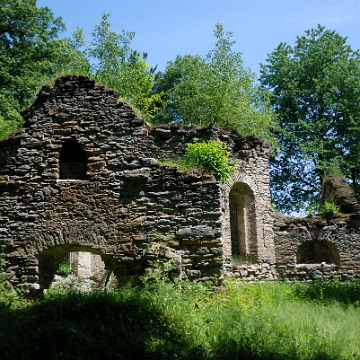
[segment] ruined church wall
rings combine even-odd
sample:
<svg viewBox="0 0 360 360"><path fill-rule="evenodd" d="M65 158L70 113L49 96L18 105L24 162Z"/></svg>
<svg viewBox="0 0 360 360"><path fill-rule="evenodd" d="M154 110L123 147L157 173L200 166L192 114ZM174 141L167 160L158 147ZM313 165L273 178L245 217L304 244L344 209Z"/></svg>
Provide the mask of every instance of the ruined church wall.
<svg viewBox="0 0 360 360"><path fill-rule="evenodd" d="M160 258L172 259L181 264L178 269L182 278L206 278L221 275L229 235L225 217L229 184L222 185L211 176L194 171L186 175L177 168L158 165L159 161L183 155L186 143L196 137L200 139L214 138L225 141L239 166L238 174L231 181L247 181L257 196L261 196L263 200L257 200L257 218L267 215L268 190L267 165L268 147L265 143L215 128L210 129L169 126L151 128L135 114L131 108L119 99L119 94L99 86L87 78L67 77L57 80L55 86L44 87L34 105L24 113L25 126L1 144L0 171L0 244L6 246L8 265L5 275L13 286L22 286L26 283L36 290L48 286L57 265L63 255L70 251L90 251L101 256L107 269L114 271L116 275L129 274L143 274L150 261ZM86 179L60 179L61 148L69 140L75 140L86 153ZM256 179L263 174L265 180ZM261 225L259 232L267 228Z"/></svg>
<svg viewBox="0 0 360 360"><path fill-rule="evenodd" d="M227 268L227 275L245 281L268 280L314 281L321 279L334 279L345 280L360 278L360 214L342 214L336 217L327 219L322 217L308 218L300 218L288 217L273 213L275 258L274 262L264 262L264 261L232 263Z"/></svg>

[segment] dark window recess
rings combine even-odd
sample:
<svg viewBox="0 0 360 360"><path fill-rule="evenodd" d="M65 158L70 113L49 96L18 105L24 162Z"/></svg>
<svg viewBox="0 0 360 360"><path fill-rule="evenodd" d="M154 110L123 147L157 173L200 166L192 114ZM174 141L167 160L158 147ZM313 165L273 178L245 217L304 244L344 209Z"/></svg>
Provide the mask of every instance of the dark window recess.
<svg viewBox="0 0 360 360"><path fill-rule="evenodd" d="M60 179L77 179L82 180L86 179L87 163L87 159L85 151L81 147L75 140L70 140L64 143L60 155Z"/></svg>
<svg viewBox="0 0 360 360"><path fill-rule="evenodd" d="M316 263L318 264L324 262L328 264L334 263L332 264L340 265L340 258L339 253L335 246L331 243L327 241L317 241L319 242L311 241L307 241L303 243L298 247L297 256L297 263L302 264L309 264Z"/></svg>

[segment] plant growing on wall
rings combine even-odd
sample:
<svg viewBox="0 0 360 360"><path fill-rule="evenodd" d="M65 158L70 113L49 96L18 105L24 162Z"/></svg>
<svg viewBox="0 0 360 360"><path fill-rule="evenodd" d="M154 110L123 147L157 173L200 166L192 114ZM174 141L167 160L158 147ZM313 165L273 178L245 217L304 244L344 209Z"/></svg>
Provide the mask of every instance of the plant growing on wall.
<svg viewBox="0 0 360 360"><path fill-rule="evenodd" d="M214 175L216 179L222 182L225 182L229 175L235 172L235 166L230 165L230 159L227 153L227 148L224 143L213 140L199 142L195 139L194 143L187 144L186 149L186 163L191 167L195 167L204 170L204 171Z"/></svg>
<svg viewBox="0 0 360 360"><path fill-rule="evenodd" d="M337 207L334 203L335 202L329 202L325 201L325 203L320 207L319 211L319 215L326 216L324 217L330 216L330 217L338 213L339 211Z"/></svg>

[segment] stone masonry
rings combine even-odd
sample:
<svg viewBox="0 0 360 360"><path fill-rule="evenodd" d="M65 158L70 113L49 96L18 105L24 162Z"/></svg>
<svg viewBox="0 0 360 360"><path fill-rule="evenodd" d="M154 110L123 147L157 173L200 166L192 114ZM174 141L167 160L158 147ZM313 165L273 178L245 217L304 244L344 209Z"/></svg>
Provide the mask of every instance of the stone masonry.
<svg viewBox="0 0 360 360"><path fill-rule="evenodd" d="M360 216L358 212L330 218L298 219L275 215L271 209L268 170L269 146L266 142L216 127L189 127L176 125L150 126L112 90L99 86L86 77L67 76L58 79L53 86L44 86L32 107L24 111L25 126L0 143L0 246L4 249L7 261L4 276L13 287L29 286L35 294L49 287L60 263L69 258L74 259L74 272L98 277L105 285L111 275L119 278L135 278L149 273L152 264L169 262L174 265L174 275L183 278L203 280L227 276L248 280L339 278L344 279L360 276ZM184 157L186 145L196 139L202 141L212 139L225 143L237 171L222 185L212 176L195 169L185 173L177 167L163 165L163 161ZM80 259L90 258L88 253L94 254L87 264L81 264Z"/></svg>
<svg viewBox="0 0 360 360"><path fill-rule="evenodd" d="M54 86L44 86L32 107L24 111L25 126L0 143L0 242L6 253L7 267L4 275L14 287L29 286L35 293L47 288L51 282L59 264L71 252L90 252L100 256L108 273L113 272L118 278L139 276L145 274L153 260L170 261L178 265L176 271L181 278L202 279L221 276L234 254L253 261L274 263L275 259L269 191L268 168L269 145L265 142L215 127L186 127L173 125L150 127L112 90L97 85L86 77L67 76L57 80ZM195 170L185 173L175 167L161 165L161 161L184 156L185 146L196 138L200 140L214 139L226 143L237 170L226 184L220 184L214 177Z"/></svg>

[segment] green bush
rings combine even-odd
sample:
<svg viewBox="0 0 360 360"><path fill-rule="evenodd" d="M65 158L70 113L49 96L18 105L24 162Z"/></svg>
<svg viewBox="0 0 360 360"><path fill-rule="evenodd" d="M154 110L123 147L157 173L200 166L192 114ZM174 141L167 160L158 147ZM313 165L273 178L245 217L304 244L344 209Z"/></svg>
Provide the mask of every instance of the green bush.
<svg viewBox="0 0 360 360"><path fill-rule="evenodd" d="M56 271L57 274L63 276L67 276L71 273L71 269L69 265L64 261L62 261L59 265L57 270Z"/></svg>
<svg viewBox="0 0 360 360"><path fill-rule="evenodd" d="M235 172L235 166L231 166L229 163L230 159L227 153L227 148L224 143L213 140L198 142L195 139L194 143L187 144L186 149L186 161L189 165L198 168L215 176L216 179L222 182L225 182L229 175Z"/></svg>
<svg viewBox="0 0 360 360"><path fill-rule="evenodd" d="M326 202L320 207L319 214L319 215L326 216L332 216L338 213L339 212L337 206L332 202Z"/></svg>

